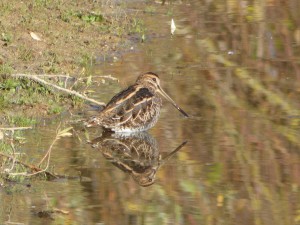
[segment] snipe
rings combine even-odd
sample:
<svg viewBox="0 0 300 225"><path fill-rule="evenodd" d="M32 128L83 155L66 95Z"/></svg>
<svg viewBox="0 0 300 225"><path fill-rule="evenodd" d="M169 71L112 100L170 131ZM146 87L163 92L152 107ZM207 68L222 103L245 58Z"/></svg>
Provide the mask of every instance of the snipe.
<svg viewBox="0 0 300 225"><path fill-rule="evenodd" d="M98 149L106 159L110 161L112 164L120 169L124 172L130 174L134 181L141 186L145 187L153 184L155 180L158 169L164 164L177 152L188 142L186 141L184 142L174 150L164 155L165 152L160 152L158 144L155 139L149 133L145 132L125 133L121 133L103 132L101 136L91 141L90 143L92 147Z"/></svg>
<svg viewBox="0 0 300 225"><path fill-rule="evenodd" d="M115 95L105 107L98 115L93 117L86 122L86 126L90 127L93 126L101 126L109 130L116 132L135 132L147 130L155 125L159 117L162 101L161 96L164 97L187 118L189 116L164 92L160 85L160 81L158 75L152 72L148 72L139 76L134 84L126 89Z"/></svg>

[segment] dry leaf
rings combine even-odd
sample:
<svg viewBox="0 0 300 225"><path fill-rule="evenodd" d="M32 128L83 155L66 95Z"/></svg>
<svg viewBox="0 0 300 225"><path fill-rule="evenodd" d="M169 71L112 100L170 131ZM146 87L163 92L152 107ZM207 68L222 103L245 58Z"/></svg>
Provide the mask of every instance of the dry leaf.
<svg viewBox="0 0 300 225"><path fill-rule="evenodd" d="M30 32L30 35L33 39L37 41L41 41L41 39L36 33L32 32Z"/></svg>
<svg viewBox="0 0 300 225"><path fill-rule="evenodd" d="M171 23L171 34L173 35L176 29L176 26L174 21L172 18Z"/></svg>
<svg viewBox="0 0 300 225"><path fill-rule="evenodd" d="M71 137L72 135L72 133L68 132L66 132L59 135L61 137Z"/></svg>
<svg viewBox="0 0 300 225"><path fill-rule="evenodd" d="M59 213L65 214L69 214L69 211L56 208L54 208L54 212Z"/></svg>
<svg viewBox="0 0 300 225"><path fill-rule="evenodd" d="M224 200L224 196L220 194L217 196L217 205L218 207L222 207L223 205Z"/></svg>
<svg viewBox="0 0 300 225"><path fill-rule="evenodd" d="M58 132L58 136L61 137L68 137L72 136L72 133L68 132L72 129L73 129L73 127L69 127L65 129Z"/></svg>

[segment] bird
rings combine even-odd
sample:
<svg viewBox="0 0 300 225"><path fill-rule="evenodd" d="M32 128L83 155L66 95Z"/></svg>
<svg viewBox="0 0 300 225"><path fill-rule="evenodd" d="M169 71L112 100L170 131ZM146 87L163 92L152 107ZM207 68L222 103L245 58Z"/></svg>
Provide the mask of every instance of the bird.
<svg viewBox="0 0 300 225"><path fill-rule="evenodd" d="M163 165L188 142L185 141L173 151L165 154L159 150L159 146L155 138L151 136L148 132L120 133L105 132L104 130L101 136L96 138L89 142L93 148L98 149L106 159L110 161L115 166L124 172L129 174L138 185L145 187L152 185L155 181L158 169Z"/></svg>
<svg viewBox="0 0 300 225"><path fill-rule="evenodd" d="M84 123L86 127L100 126L101 127L112 132L139 132L147 130L153 127L158 120L162 105L161 95L186 117L189 117L187 113L182 110L165 92L161 87L159 76L151 71L143 74L139 75L135 83L114 96L107 104L97 115L90 118Z"/></svg>
<svg viewBox="0 0 300 225"><path fill-rule="evenodd" d="M101 136L94 139L90 142L92 147L99 150L106 159L110 161L113 165L117 167L126 173L130 174L134 181L140 185L145 187L150 185L154 183L156 174L161 162L162 158L156 141L149 133L145 132L123 133L115 133L103 131Z"/></svg>

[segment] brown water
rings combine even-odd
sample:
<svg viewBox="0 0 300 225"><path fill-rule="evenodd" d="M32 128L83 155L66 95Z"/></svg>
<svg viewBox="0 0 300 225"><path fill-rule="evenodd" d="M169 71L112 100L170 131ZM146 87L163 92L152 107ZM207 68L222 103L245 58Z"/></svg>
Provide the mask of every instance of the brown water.
<svg viewBox="0 0 300 225"><path fill-rule="evenodd" d="M103 137L94 142L94 148L86 143L87 135L91 140L102 134L99 130L89 129L86 134L80 128L76 128L77 135L60 139L53 149L51 163L55 172L81 178L75 179L62 179L51 182L32 181L31 187L16 186L13 194L0 192L1 204L0 220L30 224L218 224L300 224L300 34L300 4L298 0L281 1L277 0L241 1L187 1L161 5L157 3L139 3L134 7L128 5L128 15L135 14L144 19L147 30L145 43L133 44L131 50L122 54L116 53L115 60L99 55L99 63L95 68L95 75L114 75L120 82L109 81L94 88L96 97L106 102L116 93L133 82L140 73L151 71L159 74L165 91L191 116L186 119L169 104L165 102L158 124L145 135L129 137ZM23 149L34 161L43 155L53 139L58 123L66 119L62 116L26 133L27 143ZM52 208L64 209L69 214L55 213L52 219L38 217L37 212ZM170 23L172 17L177 27L174 36L170 35ZM139 153L130 151L130 146L140 149ZM153 184L143 188L144 182ZM107 146L107 139L114 142Z"/></svg>

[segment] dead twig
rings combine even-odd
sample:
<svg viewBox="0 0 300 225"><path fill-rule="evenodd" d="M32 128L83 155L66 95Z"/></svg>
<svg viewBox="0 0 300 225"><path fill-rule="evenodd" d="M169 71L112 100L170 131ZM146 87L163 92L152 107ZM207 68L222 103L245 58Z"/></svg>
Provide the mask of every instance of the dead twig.
<svg viewBox="0 0 300 225"><path fill-rule="evenodd" d="M36 76L40 77L57 78L67 78L65 79L75 78L75 77L68 75L63 75L59 74L55 75L49 74L31 75L27 74L18 74L24 76L24 75L27 76ZM100 76L96 75L98 76L94 76L91 78L98 78L109 79L114 81L118 81L118 79L110 75L98 75ZM90 78L88 77L81 77L77 79L81 80L85 80Z"/></svg>
<svg viewBox="0 0 300 225"><path fill-rule="evenodd" d="M105 105L105 103L97 101L93 99L87 97L73 90L70 90L59 86L48 82L43 79L39 78L39 76L38 75L22 74L11 74L10 76L18 78L26 78L34 81L47 87L51 87L57 90L64 92L68 94L73 95L90 102L94 103L98 105L103 106Z"/></svg>
<svg viewBox="0 0 300 225"><path fill-rule="evenodd" d="M48 150L44 156L40 161L38 164L39 167L48 156L47 164L45 170L47 169L49 165L50 157L53 146L58 139L60 138L58 134L59 133L60 125L59 123L59 125L56 132L56 136L55 138L48 149Z"/></svg>
<svg viewBox="0 0 300 225"><path fill-rule="evenodd" d="M14 163L20 164L21 165L29 169L33 172L32 174L22 173L8 173L11 175L20 175L29 176L34 175L38 173L42 173L43 172L49 177L57 178L57 176L53 174L52 173L47 171L43 171L43 170L33 165L29 164L27 164L15 158L14 156L8 155L4 153L0 152L0 155L4 157L8 158L14 161Z"/></svg>
<svg viewBox="0 0 300 225"><path fill-rule="evenodd" d="M60 124L57 129L55 138L51 144L48 150L44 156L40 161L38 164L38 168L43 163L46 158L47 158L47 162L45 168L43 170L35 172L36 173L30 174L30 176L35 175L39 173L45 172L48 169L50 162L51 155L52 149L57 140L58 140L62 137L70 136L72 135L69 131L74 128L72 127L70 127L63 130L60 130Z"/></svg>
<svg viewBox="0 0 300 225"><path fill-rule="evenodd" d="M109 79L115 81L120 81L118 79L110 75L103 75L101 76L94 76L91 78L98 78ZM85 80L90 78L87 77L83 77L79 78L79 80Z"/></svg>
<svg viewBox="0 0 300 225"><path fill-rule="evenodd" d="M13 143L11 143L11 146L13 150L13 156L7 155L3 153L0 152L0 156L1 155L12 160L13 162L12 168L7 170L6 172L7 172L11 175L15 176L19 175L26 176L33 176L41 173L45 173L48 177L57 178L59 177L47 171L49 167L52 149L57 140L58 140L62 137L66 137L72 135L69 131L74 128L70 127L63 130L60 130L60 125L59 125L56 132L56 136L55 137L44 156L43 157L37 165L38 166L28 164L16 159L15 155L15 151ZM21 173L12 173L10 172L13 168L16 163L22 165L27 168L31 170L31 173L25 173L27 172ZM42 170L40 167L45 160L46 158L47 160L45 167Z"/></svg>
<svg viewBox="0 0 300 225"><path fill-rule="evenodd" d="M10 131L19 130L32 129L32 127L0 127L0 130L6 130Z"/></svg>

